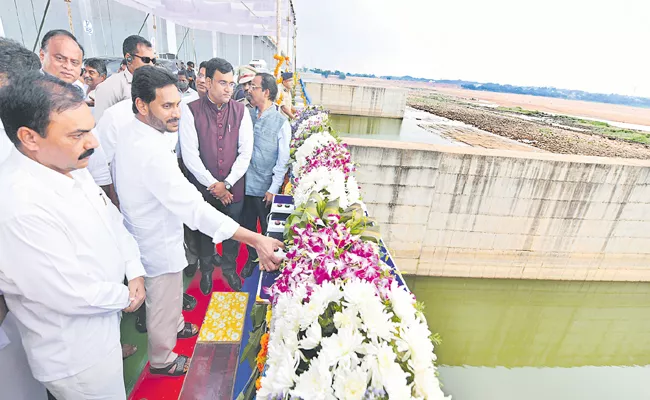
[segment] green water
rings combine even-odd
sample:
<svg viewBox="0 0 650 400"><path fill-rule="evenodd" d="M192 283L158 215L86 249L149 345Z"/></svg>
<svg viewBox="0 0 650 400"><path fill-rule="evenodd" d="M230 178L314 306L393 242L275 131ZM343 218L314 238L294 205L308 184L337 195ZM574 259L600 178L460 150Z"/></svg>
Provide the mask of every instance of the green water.
<svg viewBox="0 0 650 400"><path fill-rule="evenodd" d="M426 314L431 330L440 333L443 342L436 350L445 392L460 400L543 400L650 399L650 283L532 281L420 277L406 277L409 286L426 307Z"/></svg>
<svg viewBox="0 0 650 400"><path fill-rule="evenodd" d="M342 115L330 114L330 123L335 131L346 137L367 138L378 140L384 140L408 142L449 145L458 145L458 144L446 138L431 132L419 126L427 119L434 118L429 114L411 109L407 109L403 119Z"/></svg>

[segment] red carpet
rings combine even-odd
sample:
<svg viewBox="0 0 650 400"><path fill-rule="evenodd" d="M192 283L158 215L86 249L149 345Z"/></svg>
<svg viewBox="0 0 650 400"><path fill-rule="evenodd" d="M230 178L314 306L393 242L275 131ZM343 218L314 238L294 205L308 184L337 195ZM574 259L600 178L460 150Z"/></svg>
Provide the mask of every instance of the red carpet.
<svg viewBox="0 0 650 400"><path fill-rule="evenodd" d="M185 377L168 377L149 374L149 363L147 363L134 388L128 400L178 400ZM209 304L210 296L206 296L201 293L199 285L201 275L199 270L190 284L186 292L197 299L197 306L190 312L184 312L183 314L186 321L201 326ZM174 352L185 355L193 355L196 342L198 336L190 339L179 339ZM213 291L220 292L232 291L221 274L221 269L217 267L214 271L213 276ZM237 260L238 272L242 269L247 259L247 252L244 246L242 246ZM221 253L221 246L218 246L219 253Z"/></svg>

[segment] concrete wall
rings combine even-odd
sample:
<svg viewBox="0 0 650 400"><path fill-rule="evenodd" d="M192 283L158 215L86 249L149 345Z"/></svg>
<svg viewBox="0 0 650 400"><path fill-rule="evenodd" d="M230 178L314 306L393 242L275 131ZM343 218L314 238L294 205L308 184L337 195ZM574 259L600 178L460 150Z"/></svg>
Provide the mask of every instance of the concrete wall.
<svg viewBox="0 0 650 400"><path fill-rule="evenodd" d="M324 107L334 114L352 115L395 118L403 118L407 100L408 90L400 88L388 88L339 84L315 82L306 82L306 89L313 103Z"/></svg>
<svg viewBox="0 0 650 400"><path fill-rule="evenodd" d="M650 161L630 160L452 147L355 139L345 139L350 145L354 160L361 165L357 174L369 210L382 224L384 237L401 270L411 274L437 276L581 280L650 281Z"/></svg>
<svg viewBox="0 0 650 400"><path fill-rule="evenodd" d="M168 32L166 19L150 16L139 34L150 40L155 37L156 52L178 54L177 58L186 61L194 61L198 63L216 56L225 58L235 66L248 63L253 57L266 60L271 71L275 66L273 58L275 47L268 39L246 35L236 35L217 33L213 44L212 32L200 30L190 29L184 42L183 39L188 29L177 24L173 32ZM100 55L115 56L122 56L122 42L127 36L138 33L145 20L146 13L123 5L113 0L72 0L72 13L74 33L85 49L87 58ZM4 1L0 13L0 22L5 36L23 43L27 48L32 49L36 40L38 29L47 0L31 0L29 1ZM63 0L51 1L40 38L48 31L54 29L69 29L67 6ZM93 29L91 34L84 32L83 27L83 20L91 21ZM168 37L174 33L176 45L170 48ZM254 49L250 42L254 39ZM40 48L40 39L36 49ZM152 29L155 21L156 30ZM216 54L212 51L216 46Z"/></svg>

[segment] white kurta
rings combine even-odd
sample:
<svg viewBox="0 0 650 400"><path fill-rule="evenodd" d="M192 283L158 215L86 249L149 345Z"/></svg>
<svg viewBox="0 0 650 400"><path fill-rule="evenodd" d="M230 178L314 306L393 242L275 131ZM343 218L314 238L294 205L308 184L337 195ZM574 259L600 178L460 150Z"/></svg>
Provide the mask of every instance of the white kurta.
<svg viewBox="0 0 650 400"><path fill-rule="evenodd" d="M44 383L72 376L94 365L120 346L119 336L120 311L130 304L128 289L123 283L124 275L129 279L145 275L137 245L133 238L124 228L121 215L96 184L86 169L74 171L71 178L35 162L14 149L0 170L0 255L0 289L4 294L10 312L16 316L22 339L34 377Z"/></svg>
<svg viewBox="0 0 650 400"><path fill-rule="evenodd" d="M178 165L175 149L178 138L176 133L162 133L136 119L124 127L117 145L114 162L115 166L115 182L126 227L133 235L138 243L147 277L155 277L163 274L181 272L187 265L183 243L184 236L183 223L193 230L198 230L212 237L215 243L231 238L239 227L238 223L221 213L204 201L202 195L183 175Z"/></svg>
<svg viewBox="0 0 650 400"><path fill-rule="evenodd" d="M121 132L123 127L134 120L134 114L132 110L132 99L127 99L119 102L106 110L98 121L96 126L93 131L100 143L106 158L106 162L110 165L113 161L118 137Z"/></svg>

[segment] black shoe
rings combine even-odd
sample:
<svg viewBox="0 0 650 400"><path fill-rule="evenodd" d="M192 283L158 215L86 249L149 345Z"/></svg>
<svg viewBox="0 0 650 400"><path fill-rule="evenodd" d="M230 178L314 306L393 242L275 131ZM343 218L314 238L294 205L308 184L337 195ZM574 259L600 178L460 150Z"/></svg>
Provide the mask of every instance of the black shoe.
<svg viewBox="0 0 650 400"><path fill-rule="evenodd" d="M146 322L146 318L147 317L138 315L136 318L135 326L136 330L140 333L146 333L147 331Z"/></svg>
<svg viewBox="0 0 650 400"><path fill-rule="evenodd" d="M248 278L253 274L254 270L258 267L259 263L255 261L251 260L248 260L243 269L242 268L241 276L244 280Z"/></svg>
<svg viewBox="0 0 650 400"><path fill-rule="evenodd" d="M194 297L184 292L183 297L183 310L186 311L191 311L196 307L197 301Z"/></svg>
<svg viewBox="0 0 650 400"><path fill-rule="evenodd" d="M205 295L208 295L212 293L213 287L213 281L212 277L213 269L211 268L208 270L202 270L201 273L202 274L200 282L200 288L201 292Z"/></svg>
<svg viewBox="0 0 650 400"><path fill-rule="evenodd" d="M217 253L215 253L212 257L212 259L211 260L213 265L217 266L221 266L223 262L222 257L222 256Z"/></svg>
<svg viewBox="0 0 650 400"><path fill-rule="evenodd" d="M188 265L184 270L184 272L185 276L189 277L193 277L195 275L198 268L198 261L192 264L188 264Z"/></svg>
<svg viewBox="0 0 650 400"><path fill-rule="evenodd" d="M238 292L242 290L242 283L240 278L237 274L235 270L224 270L226 271L222 271L224 277L225 277L228 284L231 288L234 291Z"/></svg>

